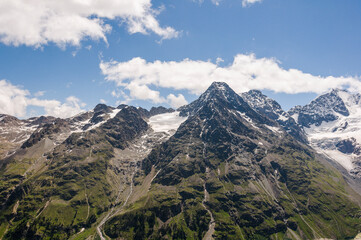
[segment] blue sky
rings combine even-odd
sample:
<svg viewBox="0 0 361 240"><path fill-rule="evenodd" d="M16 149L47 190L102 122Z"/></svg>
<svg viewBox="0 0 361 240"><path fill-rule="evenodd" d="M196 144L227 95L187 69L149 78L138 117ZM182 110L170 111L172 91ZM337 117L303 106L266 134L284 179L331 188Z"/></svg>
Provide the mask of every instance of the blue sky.
<svg viewBox="0 0 361 240"><path fill-rule="evenodd" d="M0 19L0 80L5 80L0 91L0 111L21 117L44 114L68 116L82 109L89 110L101 101L114 106L122 102L148 108L153 105L178 106L195 99L212 80L227 81L237 92L257 88L278 101L286 109L298 104L306 104L317 95L334 87L344 87L354 91L360 91L361 61L361 2L357 0L342 1L338 0L300 1L262 0L242 6L242 0L221 0L217 6L212 0L197 1L187 0L139 0L139 5L147 10L136 14L131 20L125 17L123 12L113 12L105 6L106 14L102 16L97 10L86 15L80 7L76 9L81 17L91 20L99 18L105 30L101 33L94 26L84 27L80 35L64 40L63 36L78 31L71 25L55 28L53 22L45 23L50 33L45 37L25 39L23 32L38 23L30 19L34 14L25 15L21 9L16 9L22 17L16 20L26 23L16 31L8 27L13 19ZM0 16L14 7L10 4L0 3ZM149 25L142 19L151 16L160 26ZM61 6L50 6L60 12L72 11ZM106 0L110 4L134 0ZM16 103L17 99L22 99L23 105ZM105 25L111 26L111 31L105 29ZM130 8L128 15L134 13ZM25 5L25 0L18 0ZM195 66L190 70L188 65ZM142 30L134 28L142 26ZM14 90L26 91L19 93Z"/></svg>

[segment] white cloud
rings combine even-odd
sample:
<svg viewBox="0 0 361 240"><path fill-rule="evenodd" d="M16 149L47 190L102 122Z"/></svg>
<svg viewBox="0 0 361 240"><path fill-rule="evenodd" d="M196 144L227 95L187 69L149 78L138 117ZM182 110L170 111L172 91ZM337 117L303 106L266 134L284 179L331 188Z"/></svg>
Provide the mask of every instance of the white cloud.
<svg viewBox="0 0 361 240"><path fill-rule="evenodd" d="M49 115L57 117L69 117L77 114L82 111L85 106L79 99L73 96L68 97L64 104L57 100L47 100L28 97L31 95L29 91L13 85L9 82L5 80L0 80L0 113L3 113L19 117L27 117L27 106L34 106L41 107L45 110L45 115ZM34 96L38 95L42 92L38 92L38 94L34 94Z"/></svg>
<svg viewBox="0 0 361 240"><path fill-rule="evenodd" d="M221 63L225 61L221 58L219 57L218 57L217 56L216 63L218 65Z"/></svg>
<svg viewBox="0 0 361 240"><path fill-rule="evenodd" d="M143 100L150 100L155 103L160 103L165 102L165 99L164 98L160 96L160 92L152 90L146 85L144 84L139 84L135 82L132 82L128 84L126 88L130 91L130 96L133 98Z"/></svg>
<svg viewBox="0 0 361 240"><path fill-rule="evenodd" d="M63 0L59 1L39 0L30 1L28 0L13 0L9 1L0 1L0 42L9 45L17 46L22 45L39 47L52 41L62 48L68 44L70 45L79 46L81 41L87 38L95 40L102 40L107 42L106 36L111 30L111 26L105 22L115 20L119 22L125 22L130 34L139 33L147 34L152 32L158 35L163 39L170 39L178 36L179 32L170 27L161 27L156 17L159 12L152 8L151 0Z"/></svg>
<svg viewBox="0 0 361 240"><path fill-rule="evenodd" d="M221 0L211 0L213 4L216 4L214 5L219 6Z"/></svg>
<svg viewBox="0 0 361 240"><path fill-rule="evenodd" d="M45 112L47 116L48 115L58 117L62 117L64 118L73 116L84 110L81 108L85 107L85 104L83 103L77 98L73 96L69 96L66 100L64 104L59 101L55 100L42 100L36 99L34 98L29 100L29 105L39 106L40 107L44 107Z"/></svg>
<svg viewBox="0 0 361 240"><path fill-rule="evenodd" d="M262 2L262 0L242 0L242 7L247 7L254 4L258 2Z"/></svg>
<svg viewBox="0 0 361 240"><path fill-rule="evenodd" d="M37 97L43 96L45 93L45 91L39 91L35 93L34 96Z"/></svg>
<svg viewBox="0 0 361 240"><path fill-rule="evenodd" d="M4 80L0 80L0 113L3 113L11 115L16 116L22 117L26 115L27 99L28 94L29 96L29 91L19 88Z"/></svg>
<svg viewBox="0 0 361 240"><path fill-rule="evenodd" d="M187 104L188 103L184 96L182 94L178 94L178 96L176 96L173 94L169 94L167 97L167 99L169 103L172 107L177 108Z"/></svg>
<svg viewBox="0 0 361 240"><path fill-rule="evenodd" d="M100 99L100 103L105 104L107 103L107 101L103 99Z"/></svg>
<svg viewBox="0 0 361 240"><path fill-rule="evenodd" d="M82 111L83 111L82 107L86 106L77 98L73 96L71 96L67 98L65 103L61 103L60 101L54 100L41 100L36 98L28 99L27 103L29 104L27 105L42 107L44 108L46 115L48 115L56 117L60 117L64 118L73 116L77 114Z"/></svg>
<svg viewBox="0 0 361 240"><path fill-rule="evenodd" d="M100 67L107 81L114 82L120 89L125 88L130 90L131 96L135 99L151 100L156 103L167 101L161 95L159 91L151 89L157 87L158 90L162 88L176 90L185 90L192 94L201 94L213 81L221 81L226 82L237 92L243 92L251 89L270 90L292 94L309 92L316 93L322 93L333 88L346 88L352 91L361 91L361 83L360 78L354 77L337 77L329 76L325 77L308 74L296 69L283 69L278 61L272 58L256 58L255 54L246 55L240 54L235 56L233 61L230 65L223 67L219 66L215 63L208 61L199 61L187 59L178 62L174 61L170 61L164 62L160 61L148 62L141 58L134 58L126 62L101 62ZM178 96L178 100L175 102L175 95L166 98L172 104L177 105L176 102L182 102L182 98Z"/></svg>
<svg viewBox="0 0 361 240"><path fill-rule="evenodd" d="M242 0L242 7L247 7L254 4L258 2L262 2L264 0ZM214 5L219 6L222 0L211 0L211 1ZM201 4L205 1L203 0L194 0L192 1L197 2Z"/></svg>

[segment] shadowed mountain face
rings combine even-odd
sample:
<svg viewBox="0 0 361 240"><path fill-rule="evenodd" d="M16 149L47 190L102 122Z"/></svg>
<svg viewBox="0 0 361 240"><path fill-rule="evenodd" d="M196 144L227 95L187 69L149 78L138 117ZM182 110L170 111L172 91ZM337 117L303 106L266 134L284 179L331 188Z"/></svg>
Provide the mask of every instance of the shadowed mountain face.
<svg viewBox="0 0 361 240"><path fill-rule="evenodd" d="M347 239L355 236L360 230L360 197L347 184L340 173L305 143L302 130L277 103L258 92L252 91L238 96L227 84L215 82L195 101L174 111L160 107L149 111L139 108L120 106L116 109L100 104L92 111L67 120L58 120L35 131L21 149L7 159L1 170L0 190L2 201L0 235L5 239L209 239L315 239L322 238ZM353 142L344 141L337 146L341 151L348 152L355 147Z"/></svg>

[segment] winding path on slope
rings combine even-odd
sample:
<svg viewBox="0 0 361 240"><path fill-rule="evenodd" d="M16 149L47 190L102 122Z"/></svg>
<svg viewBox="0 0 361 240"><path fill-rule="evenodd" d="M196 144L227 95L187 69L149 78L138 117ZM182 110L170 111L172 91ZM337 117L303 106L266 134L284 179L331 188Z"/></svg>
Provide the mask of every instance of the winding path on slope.
<svg viewBox="0 0 361 240"><path fill-rule="evenodd" d="M206 211L207 211L211 218L210 222L209 223L208 231L206 233L203 238L203 240L213 240L212 234L213 236L215 229L215 222L214 217L212 213L206 204L209 200L209 194L206 188L206 184L205 180L203 184L204 190L204 198L202 202L202 205ZM209 168L206 168L206 173L208 176L209 170Z"/></svg>
<svg viewBox="0 0 361 240"><path fill-rule="evenodd" d="M138 168L135 168L132 174L130 184L130 190L126 198L125 202L124 202L119 210L115 211L115 206L113 206L106 216L103 219L97 227L97 232L101 240L106 240L106 239L103 234L102 228L105 223L116 214L125 207L128 202L129 199L133 192L134 181L133 181L135 173L136 173L137 169ZM119 201L120 194L119 193L116 202Z"/></svg>

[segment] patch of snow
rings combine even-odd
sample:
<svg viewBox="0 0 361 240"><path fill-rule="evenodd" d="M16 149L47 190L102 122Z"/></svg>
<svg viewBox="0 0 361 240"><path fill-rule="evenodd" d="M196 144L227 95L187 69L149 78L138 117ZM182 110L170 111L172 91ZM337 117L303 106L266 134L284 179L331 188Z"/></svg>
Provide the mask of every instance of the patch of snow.
<svg viewBox="0 0 361 240"><path fill-rule="evenodd" d="M285 121L289 120L287 119L289 118L283 115L279 115L278 120Z"/></svg>
<svg viewBox="0 0 361 240"><path fill-rule="evenodd" d="M251 118L246 115L246 113L243 113L239 111L236 112L244 119L253 127L257 129L259 129L253 122Z"/></svg>
<svg viewBox="0 0 361 240"><path fill-rule="evenodd" d="M297 124L298 122L298 120L299 114L297 113L290 116L296 121Z"/></svg>
<svg viewBox="0 0 361 240"><path fill-rule="evenodd" d="M352 102L352 94L344 90L340 90L336 92L338 93L337 94L342 100L345 104L345 105L349 105L348 102L349 104L351 100Z"/></svg>
<svg viewBox="0 0 361 240"><path fill-rule="evenodd" d="M149 118L149 123L152 129L156 132L165 132L169 133L173 131L177 130L181 123L182 123L188 118L179 116L179 112L171 112L173 113L168 113L160 114L153 116Z"/></svg>
<svg viewBox="0 0 361 240"><path fill-rule="evenodd" d="M353 137L357 140L357 142L361 143L361 108L354 111L354 113L349 116L340 116L337 120L329 122L324 122L319 126L311 125L310 128L304 128L304 129L310 140L314 139L331 138L340 138L345 139Z"/></svg>
<svg viewBox="0 0 361 240"><path fill-rule="evenodd" d="M122 109L113 109L111 113L108 114L109 116L110 117L105 119L105 120L93 125L89 127L86 131L89 131L98 127L99 127L106 122L111 119L115 117ZM90 118L84 121L80 122L79 122L75 124L77 128L76 130L70 132L72 133L83 132L83 127L88 124L89 124L91 119ZM102 114L98 116L100 117L104 115L106 114Z"/></svg>
<svg viewBox="0 0 361 240"><path fill-rule="evenodd" d="M91 126L87 129L85 130L88 131L89 131L98 127L99 127L107 121L109 119L105 120Z"/></svg>
<svg viewBox="0 0 361 240"><path fill-rule="evenodd" d="M333 159L341 165L348 171L352 170L355 167L352 162L353 162L353 158L351 155L343 154L344 153L337 151L339 150L325 150L318 148L317 149L318 151L324 154L330 158Z"/></svg>
<svg viewBox="0 0 361 240"><path fill-rule="evenodd" d="M267 128L276 133L282 133L282 130L280 128L272 126L266 125L265 125Z"/></svg>
<svg viewBox="0 0 361 240"><path fill-rule="evenodd" d="M243 117L247 122L252 123L253 123L252 119L246 115L246 114L239 111L237 111L241 117Z"/></svg>
<svg viewBox="0 0 361 240"><path fill-rule="evenodd" d="M220 90L225 91L226 90L224 86L223 85L219 85L216 87Z"/></svg>
<svg viewBox="0 0 361 240"><path fill-rule="evenodd" d="M122 109L115 109L108 115L110 115L110 119L114 118Z"/></svg>

